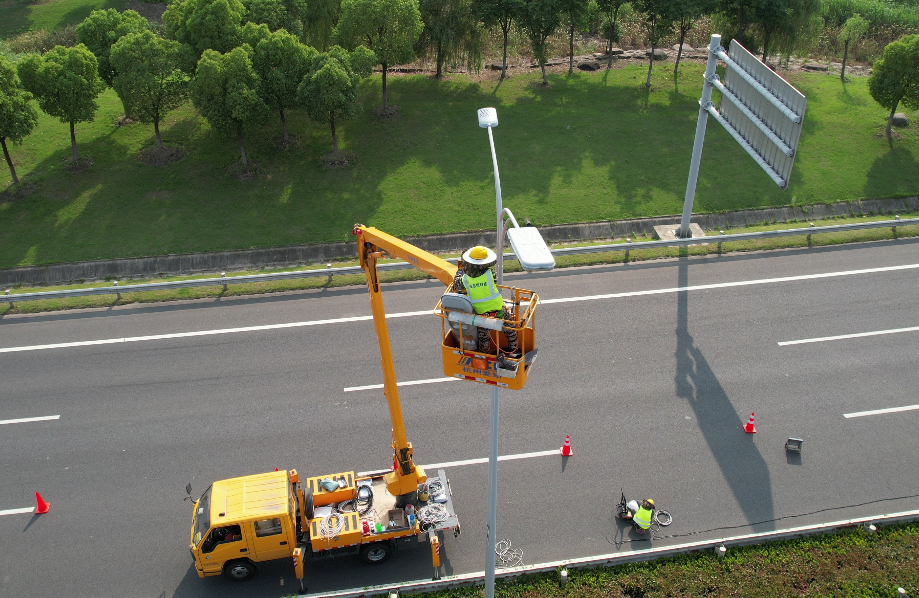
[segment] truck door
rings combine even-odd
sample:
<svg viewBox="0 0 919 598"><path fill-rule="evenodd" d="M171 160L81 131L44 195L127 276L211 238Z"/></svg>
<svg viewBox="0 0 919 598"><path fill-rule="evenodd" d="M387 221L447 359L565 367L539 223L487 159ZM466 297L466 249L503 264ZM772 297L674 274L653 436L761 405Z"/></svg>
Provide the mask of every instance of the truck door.
<svg viewBox="0 0 919 598"><path fill-rule="evenodd" d="M201 545L201 558L202 570L207 574L222 571L224 564L228 561L248 556L249 550L242 536L239 524L213 528Z"/></svg>
<svg viewBox="0 0 919 598"><path fill-rule="evenodd" d="M253 523L252 546L257 561L263 561L287 557L291 556L295 546L291 541L290 520L286 517L257 520Z"/></svg>

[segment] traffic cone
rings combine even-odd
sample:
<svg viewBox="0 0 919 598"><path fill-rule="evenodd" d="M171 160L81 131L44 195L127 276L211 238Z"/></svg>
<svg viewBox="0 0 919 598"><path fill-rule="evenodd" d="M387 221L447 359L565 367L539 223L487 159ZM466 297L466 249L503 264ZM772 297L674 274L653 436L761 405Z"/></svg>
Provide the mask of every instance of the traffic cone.
<svg viewBox="0 0 919 598"><path fill-rule="evenodd" d="M566 440L565 438L564 446L560 448L561 455L566 457L573 456L573 452L571 448L570 441L570 436L566 434Z"/></svg>
<svg viewBox="0 0 919 598"><path fill-rule="evenodd" d="M744 431L747 433L757 433L756 429L754 425L754 417L755 413L751 413L748 423L744 427Z"/></svg>
<svg viewBox="0 0 919 598"><path fill-rule="evenodd" d="M40 494L36 490L36 498L37 506L35 512L37 514L44 514L49 512L50 504L45 502L42 498Z"/></svg>

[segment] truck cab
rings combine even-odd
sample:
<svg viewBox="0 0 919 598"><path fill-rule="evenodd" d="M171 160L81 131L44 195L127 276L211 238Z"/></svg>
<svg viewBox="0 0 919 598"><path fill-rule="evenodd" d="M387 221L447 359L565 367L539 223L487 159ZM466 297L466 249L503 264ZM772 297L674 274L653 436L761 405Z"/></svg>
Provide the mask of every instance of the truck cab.
<svg viewBox="0 0 919 598"><path fill-rule="evenodd" d="M297 545L296 502L288 471L278 471L218 481L205 491L195 504L190 549L198 576L203 577L223 574L234 580L246 580L256 573L255 563L292 556Z"/></svg>

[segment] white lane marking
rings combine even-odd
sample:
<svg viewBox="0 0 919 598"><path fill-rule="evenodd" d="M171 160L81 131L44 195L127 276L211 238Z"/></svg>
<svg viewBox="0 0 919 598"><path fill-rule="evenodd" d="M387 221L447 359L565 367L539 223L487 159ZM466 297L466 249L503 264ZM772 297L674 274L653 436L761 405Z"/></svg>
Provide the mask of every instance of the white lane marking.
<svg viewBox="0 0 919 598"><path fill-rule="evenodd" d="M546 304L628 297L690 291L765 284L847 276L872 273L887 272L919 268L919 264L906 265L836 272L752 280L681 287L609 294L578 297L540 300L540 304Z"/></svg>
<svg viewBox="0 0 919 598"><path fill-rule="evenodd" d="M450 462L425 465L421 465L425 469L431 470L439 468L457 467L460 466L487 463L489 459L487 458L481 458ZM560 449L528 453L498 456L498 461L505 461L530 458L553 455L560 455Z"/></svg>
<svg viewBox="0 0 919 598"><path fill-rule="evenodd" d="M904 332L919 331L919 325L913 327L876 331L815 338L779 342L778 345L783 346L821 342L846 339L882 335L899 333Z"/></svg>
<svg viewBox="0 0 919 598"><path fill-rule="evenodd" d="M539 303L547 304L562 303L671 293L795 281L914 269L919 268L919 264L906 265L784 277L690 286L620 293L551 299L543 299ZM299 327L371 320L371 315L354 317L234 328L144 336L40 345L0 348L0 353L18 352L62 348L180 338ZM386 314L387 318L409 317L423 315L431 315L431 310Z"/></svg>
<svg viewBox="0 0 919 598"><path fill-rule="evenodd" d="M34 511L36 507L29 507L27 508L20 508L16 509L0 510L0 516L17 514L30 513Z"/></svg>
<svg viewBox="0 0 919 598"><path fill-rule="evenodd" d="M450 382L458 380L460 378L448 377L442 378L428 379L409 381L397 382L397 386L406 386L445 382ZM380 389L385 386L382 384L371 385L343 388L344 392L349 392L374 389Z"/></svg>
<svg viewBox="0 0 919 598"><path fill-rule="evenodd" d="M911 405L902 407L890 408L844 414L844 418L850 418L867 416L899 412L919 409L919 405Z"/></svg>
<svg viewBox="0 0 919 598"><path fill-rule="evenodd" d="M23 423L40 421L55 420L59 419L61 415L54 415L52 416L46 416L26 418L15 419L5 420L0 420L0 425L8 424Z"/></svg>

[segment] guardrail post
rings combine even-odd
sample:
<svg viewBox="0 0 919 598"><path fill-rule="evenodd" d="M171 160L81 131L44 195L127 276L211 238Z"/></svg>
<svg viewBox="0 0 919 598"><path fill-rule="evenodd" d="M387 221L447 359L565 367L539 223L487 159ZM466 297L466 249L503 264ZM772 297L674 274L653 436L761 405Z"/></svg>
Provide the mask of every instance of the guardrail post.
<svg viewBox="0 0 919 598"><path fill-rule="evenodd" d="M726 553L726 547L722 544L717 546L716 546L714 550L717 557L721 558L725 557Z"/></svg>
<svg viewBox="0 0 919 598"><path fill-rule="evenodd" d="M721 255L722 251L722 239L718 241L717 249L718 255ZM723 230L719 230L719 234L724 237L724 232Z"/></svg>
<svg viewBox="0 0 919 598"><path fill-rule="evenodd" d="M626 242L627 246L624 259L624 263L628 263L629 261L629 255L630 251L631 239L627 237Z"/></svg>
<svg viewBox="0 0 919 598"><path fill-rule="evenodd" d="M223 292L226 293L228 288L227 285L228 284L223 284ZM221 272L221 278L224 279L226 278L226 274L225 272Z"/></svg>
<svg viewBox="0 0 919 598"><path fill-rule="evenodd" d="M116 291L117 301L119 301L122 299L121 294L122 293ZM114 281L113 283L113 287L118 287L118 281Z"/></svg>
<svg viewBox="0 0 919 598"><path fill-rule="evenodd" d="M893 236L896 241L897 238L897 226L893 226L892 229ZM899 221L900 220L900 216L899 215L895 215L895 220Z"/></svg>
<svg viewBox="0 0 919 598"><path fill-rule="evenodd" d="M568 580L568 572L567 568L562 567L559 571L559 575L560 577L559 582L561 587L565 586Z"/></svg>
<svg viewBox="0 0 919 598"><path fill-rule="evenodd" d="M14 308L14 304L12 301L8 301L9 305L9 308L12 309ZM10 295L11 291L12 290L8 289L4 292L6 296Z"/></svg>
<svg viewBox="0 0 919 598"><path fill-rule="evenodd" d="M807 241L809 249L811 246L812 248L811 241L811 233L808 233L807 236ZM815 226L814 223L809 223L809 227L812 228L816 227Z"/></svg>

